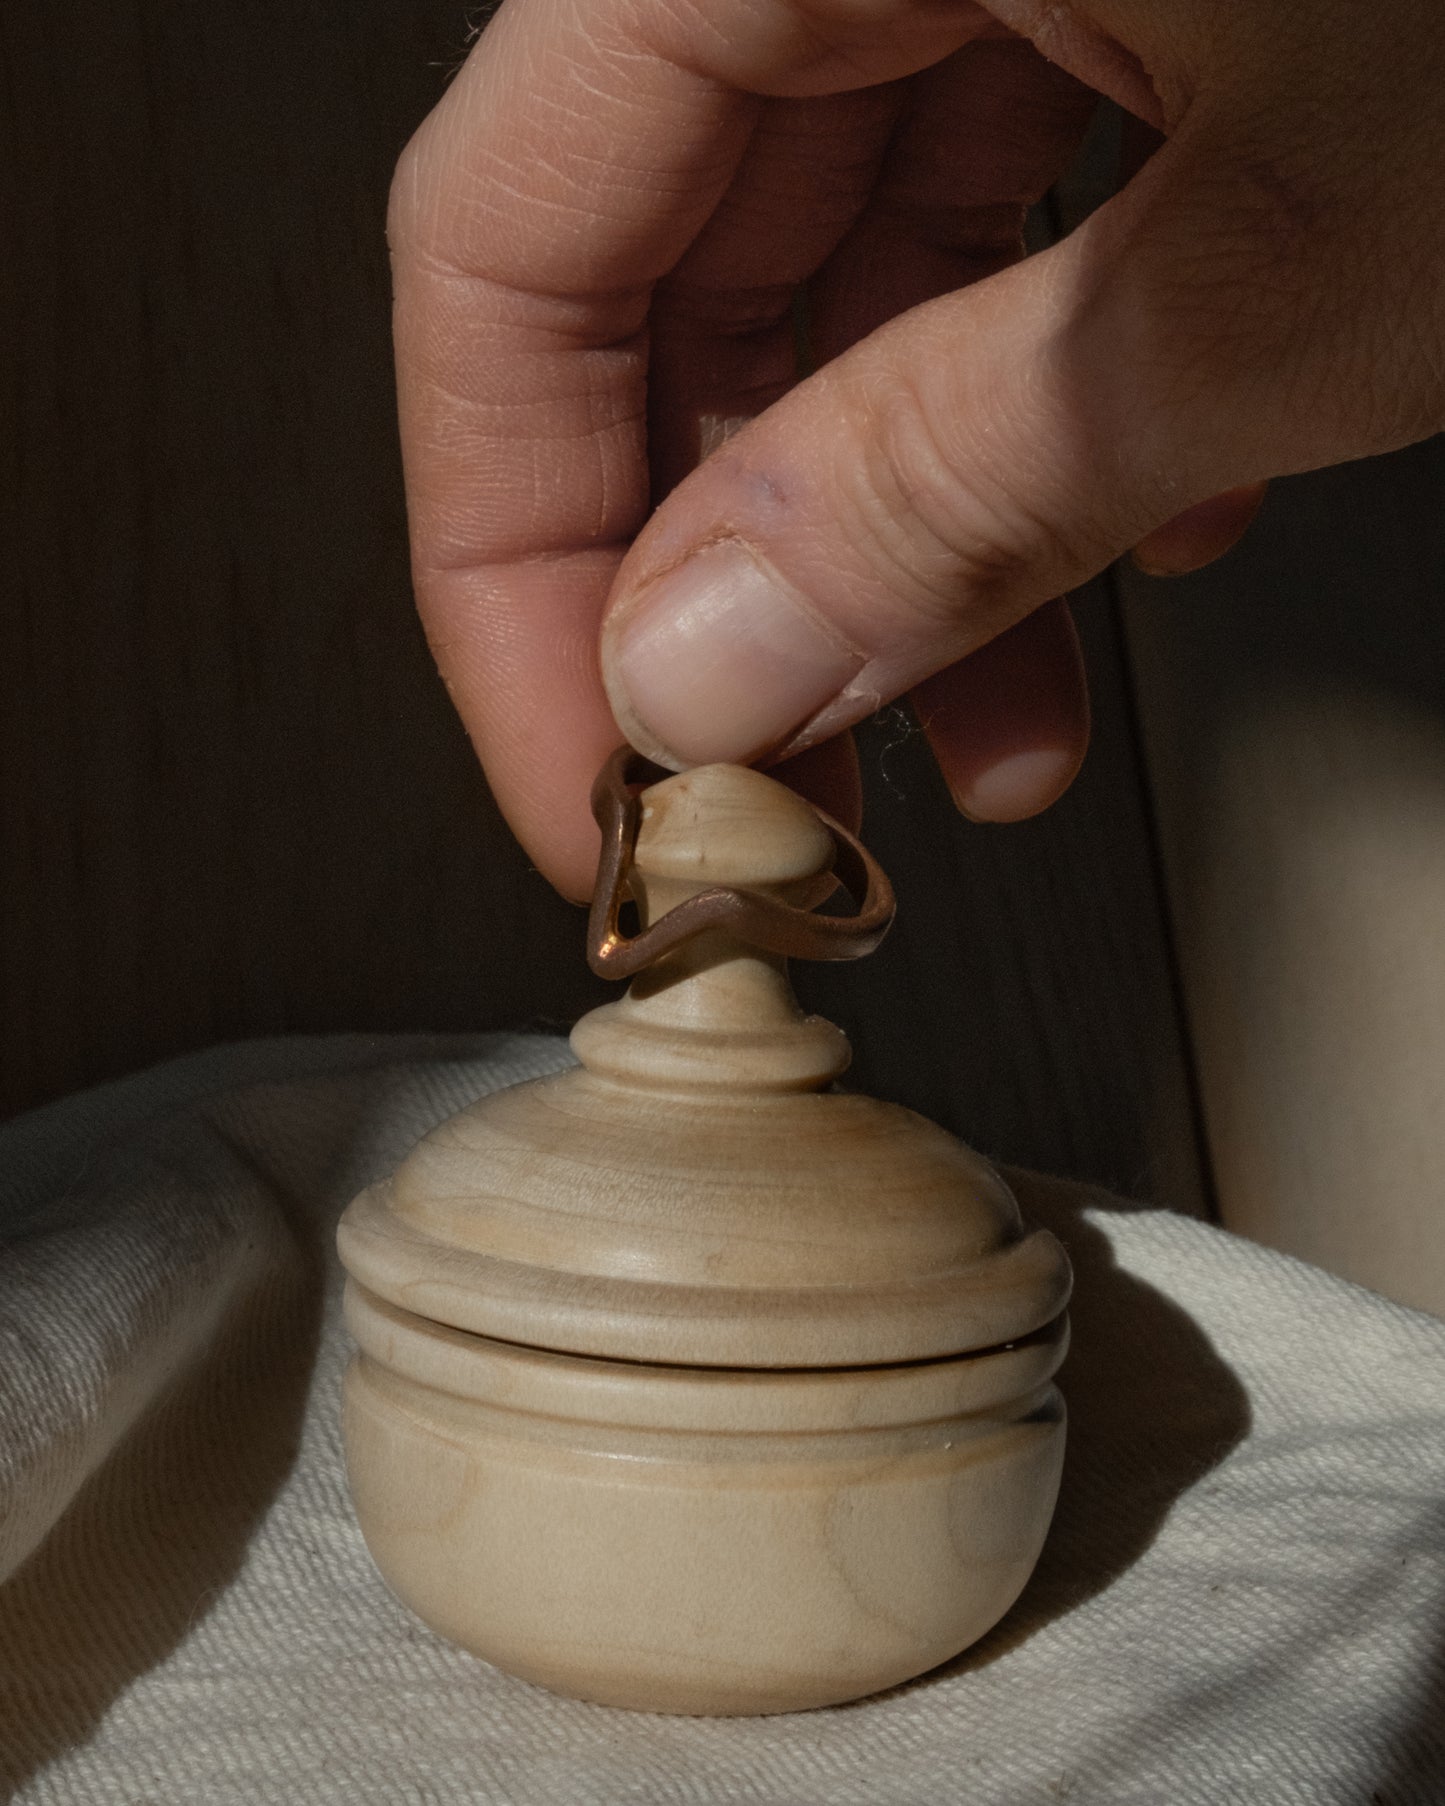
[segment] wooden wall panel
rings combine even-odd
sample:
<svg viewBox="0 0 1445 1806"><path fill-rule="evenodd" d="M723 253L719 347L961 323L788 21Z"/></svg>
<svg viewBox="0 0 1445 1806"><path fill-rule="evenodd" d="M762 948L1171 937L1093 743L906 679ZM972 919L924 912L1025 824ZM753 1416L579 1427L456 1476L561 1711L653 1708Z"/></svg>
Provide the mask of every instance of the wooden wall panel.
<svg viewBox="0 0 1445 1806"><path fill-rule="evenodd" d="M0 159L7 252L0 265L0 350L8 404L0 448L4 604L0 609L0 788L4 1099L10 1108L213 1039L287 1030L465 1024L570 1015L588 988L556 950L575 945L575 918L528 869L501 827L435 676L412 611L391 386L384 200L393 158L462 52L462 11L447 4L345 6L319 0L199 9L145 0L53 1L0 14L8 135ZM482 968L490 924L506 919L508 956Z"/></svg>
<svg viewBox="0 0 1445 1806"><path fill-rule="evenodd" d="M411 607L391 392L383 205L392 160L464 53L465 10L442 0L259 0L243 7L183 8L158 0L50 0L0 13L7 135L0 151L0 370L7 407L0 443L0 858L0 1096L9 1110L210 1041L275 1032L563 1023L601 990L582 971L580 918L536 878L500 823L430 665ZM1097 594L1083 608L1099 703L1098 745L1077 793L1046 821L1015 830L973 828L953 815L917 740L888 720L869 735L870 837L899 880L905 916L878 960L805 980L856 1037L859 1078L954 1121L997 1155L1199 1204L1187 1073L1110 600Z"/></svg>

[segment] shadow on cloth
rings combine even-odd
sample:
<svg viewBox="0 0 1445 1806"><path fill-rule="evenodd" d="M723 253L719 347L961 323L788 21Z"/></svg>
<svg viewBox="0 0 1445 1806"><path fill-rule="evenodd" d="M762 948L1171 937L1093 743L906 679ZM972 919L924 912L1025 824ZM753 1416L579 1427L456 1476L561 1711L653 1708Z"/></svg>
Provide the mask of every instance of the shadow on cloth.
<svg viewBox="0 0 1445 1806"><path fill-rule="evenodd" d="M172 1650L206 1614L240 1567L253 1531L292 1465L315 1350L320 1292L315 1259L300 1236L284 1281L271 1268L266 1284L237 1305L202 1362L190 1369L83 1489L49 1538L0 1594L0 1648L15 1655L14 1673L0 1692L0 1781L15 1788L63 1750L89 1738L118 1694ZM1083 1219L1087 1208L1120 1209L1115 1199L1062 1182L1014 1174L1025 1214L1060 1235L1074 1264L1073 1342L1063 1378L1071 1418L1059 1508L1038 1569L1020 1601L992 1633L957 1660L907 1688L990 1662L1111 1584L1148 1550L1176 1499L1211 1470L1246 1433L1250 1415L1245 1392L1196 1324L1158 1291L1116 1267L1107 1238Z"/></svg>
<svg viewBox="0 0 1445 1806"><path fill-rule="evenodd" d="M1246 1391L1190 1316L1151 1286L1117 1267L1107 1238L1083 1218L1085 1210L1129 1210L1108 1193L1013 1170L1008 1175L1027 1219L1054 1232L1065 1245L1074 1269L1070 1350L1059 1380L1068 1406L1068 1435L1059 1503L1039 1564L1020 1599L995 1629L957 1659L893 1691L901 1693L988 1664L1111 1585L1148 1551L1177 1500L1221 1462L1247 1433L1252 1419Z"/></svg>
<svg viewBox="0 0 1445 1806"><path fill-rule="evenodd" d="M1410 1701L1400 1715L1400 1728L1389 1759L1368 1794L1368 1806L1428 1806L1445 1799L1445 1620L1435 1626L1435 1642L1432 1657L1420 1667ZM1440 1503L1433 1512L1434 1536L1421 1539L1424 1546L1445 1551L1445 1503Z"/></svg>
<svg viewBox="0 0 1445 1806"><path fill-rule="evenodd" d="M298 1246L285 1274L273 1268L228 1312L204 1356L162 1395L81 1490L43 1544L0 1591L0 1658L11 1671L0 1676L0 1798L7 1798L63 1751L88 1740L117 1696L161 1660L202 1620L240 1567L255 1527L294 1462L319 1325L320 1286L317 1261Z"/></svg>

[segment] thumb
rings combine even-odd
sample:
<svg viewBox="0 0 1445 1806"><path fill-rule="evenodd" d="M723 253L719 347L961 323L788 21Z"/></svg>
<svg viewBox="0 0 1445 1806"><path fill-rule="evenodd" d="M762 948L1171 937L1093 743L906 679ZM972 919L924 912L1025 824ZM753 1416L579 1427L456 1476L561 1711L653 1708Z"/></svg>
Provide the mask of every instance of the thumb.
<svg viewBox="0 0 1445 1806"><path fill-rule="evenodd" d="M1186 509L1226 489L1351 454L1331 421L1300 429L1298 311L1310 306L1299 228L1289 229L1290 198L1249 168L1231 185L1222 160L1176 139L1120 194L1063 243L977 285L910 311L835 360L738 433L665 501L620 568L602 635L603 672L617 721L641 751L672 765L769 757L818 742L970 653L1047 600L1077 585Z"/></svg>

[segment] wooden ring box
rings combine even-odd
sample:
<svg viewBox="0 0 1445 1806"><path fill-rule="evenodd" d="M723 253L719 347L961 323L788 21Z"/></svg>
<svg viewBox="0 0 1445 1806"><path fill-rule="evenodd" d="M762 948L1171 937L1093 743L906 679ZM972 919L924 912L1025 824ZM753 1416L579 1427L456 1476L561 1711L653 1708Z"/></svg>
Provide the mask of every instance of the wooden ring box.
<svg viewBox="0 0 1445 1806"><path fill-rule="evenodd" d="M1063 1404L1052 1380L1067 1345L1068 1261L1051 1235L1026 1229L1000 1175L956 1139L909 1111L835 1088L850 1052L841 1031L797 1008L781 960L721 927L704 928L637 975L627 996L584 1017L571 1036L580 1067L484 1097L425 1137L392 1177L356 1198L340 1224L347 1316L359 1350L346 1378L344 1428L351 1491L368 1546L391 1589L435 1630L504 1669L568 1695L646 1710L703 1714L773 1713L840 1702L901 1682L955 1655L1000 1619L1028 1580L1052 1514L1063 1450ZM669 778L644 792L629 886L645 926L709 887L737 887L801 907L825 892L835 843L813 809L768 777L717 765Z"/></svg>

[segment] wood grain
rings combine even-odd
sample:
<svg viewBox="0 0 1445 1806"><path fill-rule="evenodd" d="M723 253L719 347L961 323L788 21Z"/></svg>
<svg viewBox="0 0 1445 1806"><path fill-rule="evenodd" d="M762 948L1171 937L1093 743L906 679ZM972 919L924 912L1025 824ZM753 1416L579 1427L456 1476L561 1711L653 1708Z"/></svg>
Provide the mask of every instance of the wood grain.
<svg viewBox="0 0 1445 1806"><path fill-rule="evenodd" d="M951 1136L913 1113L830 1085L848 1053L838 1030L798 1009L781 956L764 950L745 917L714 923L664 950L635 976L625 997L584 1016L571 1038L582 1065L481 1097L425 1136L395 1172L351 1202L338 1227L350 1325L361 1350L347 1377L344 1421L350 1486L367 1543L393 1590L434 1628L506 1669L571 1695L653 1711L728 1713L802 1710L894 1685L954 1655L991 1628L1024 1587L1053 1511L1064 1445L1063 1405L1051 1380L1066 1350L1070 1262L1051 1233L1025 1225L1002 1175ZM731 764L674 774L644 790L630 886L645 928L714 886L743 887L794 909L822 896L835 848L812 810L775 780Z"/></svg>

